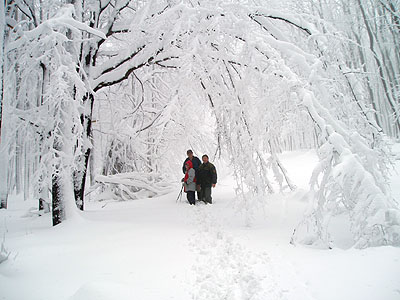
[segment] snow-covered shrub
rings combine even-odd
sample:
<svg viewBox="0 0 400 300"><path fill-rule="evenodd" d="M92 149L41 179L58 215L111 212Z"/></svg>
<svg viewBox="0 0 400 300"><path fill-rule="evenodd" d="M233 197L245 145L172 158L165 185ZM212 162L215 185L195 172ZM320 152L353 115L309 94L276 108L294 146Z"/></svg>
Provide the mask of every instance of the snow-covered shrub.
<svg viewBox="0 0 400 300"><path fill-rule="evenodd" d="M133 200L146 198L150 198L163 195L171 192L171 182L166 179L165 177L158 173L150 173L128 172L129 173L124 173L106 176L100 175L96 176L96 182L100 185L102 190L109 190L115 195L117 199L126 200Z"/></svg>
<svg viewBox="0 0 400 300"><path fill-rule="evenodd" d="M6 249L5 242L5 237L4 237L1 244L0 251L0 264L6 260L7 260L10 254L10 252Z"/></svg>

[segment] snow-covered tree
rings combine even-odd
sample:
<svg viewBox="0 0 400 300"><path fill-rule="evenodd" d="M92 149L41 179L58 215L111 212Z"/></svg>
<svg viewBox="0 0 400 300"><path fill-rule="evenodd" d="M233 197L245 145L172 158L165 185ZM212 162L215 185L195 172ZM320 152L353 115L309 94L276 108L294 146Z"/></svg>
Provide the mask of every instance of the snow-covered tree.
<svg viewBox="0 0 400 300"><path fill-rule="evenodd" d="M360 247L399 243L400 222L398 206L391 198L387 187L388 153L384 136L365 99L369 91L356 79L347 54L336 49L348 49L343 35L338 33L334 26L318 20L314 15L271 9L264 5L237 1L186 1L73 1L69 4L60 3L56 13L53 6L48 6L44 17L38 18L34 10L34 2L16 3L14 9L24 13L25 17L19 20L14 13L8 13L17 21L9 35L7 87L10 99L7 110L15 114L8 139L9 152L18 145L20 151L14 157L15 164L10 170L17 188L20 174L32 175L34 171L45 170L37 166L45 160L53 171L36 177L45 180L51 174L54 205L59 190L70 191L72 179L75 201L82 210L88 166L93 146L92 121L97 101L108 102L108 114L100 109L95 123L99 138L106 138L100 153L105 162L103 170L107 174L130 171L152 172L164 168L161 154L176 140L176 133L183 129L187 140L199 134L191 126L187 115L208 105L214 120L204 122L215 125L215 145L210 146L217 152L228 151L237 181L238 208L246 214L250 223L252 211L265 203L269 193L295 189L278 155L282 150L317 147L320 160L311 182L311 193L315 203L307 218L312 226L306 240L297 235L295 239L329 246L330 240L327 227L331 213L339 206L347 210L352 227L355 244ZM46 120L42 110L55 119L44 126L42 119ZM54 80L62 90L52 86ZM25 177L22 181L28 184L31 180ZM70 193L62 195L63 202ZM207 117L199 115L196 120Z"/></svg>
<svg viewBox="0 0 400 300"><path fill-rule="evenodd" d="M91 151L92 117L95 93L103 88L119 83L129 77L132 72L151 63L157 63L156 56L162 52L161 42L155 38L149 38L146 32L132 32L130 23L121 18L131 18L134 12L141 7L141 2L131 6L130 1L73 1L69 4L62 1L54 2L19 1L9 3L7 10L12 30L10 31L7 52L9 68L8 84L9 92L8 96L10 111L17 109L25 116L28 110L34 107L43 105L43 97L47 92L47 86L53 78L53 72L69 83L67 92L69 99L62 99L78 108L72 111L79 113L79 118L73 118L73 134L69 143L75 147L73 151L75 166L72 170L73 185L75 200L80 209L83 209L83 200L89 159ZM47 139L48 135L53 136L55 128L50 128L50 132L44 132L40 129L39 137L32 134L30 139L21 140L21 131L29 130L33 131L41 125L21 116L15 123L15 130L11 132L7 141L2 140L13 154L12 145L18 145L20 150L15 156L11 176L15 176L13 182L18 191L23 181L26 191L32 181L28 179L38 170L37 165L42 163L43 152L47 150L42 148L42 139ZM107 49L107 43L111 43L115 35L130 33L129 39L135 39L133 43L120 44L118 53L101 52L101 46ZM63 48L58 52L68 57L68 74L64 75L59 69L65 67L64 59L46 46L51 45ZM69 159L63 160L68 156L58 155L62 163L52 162L57 169L70 164ZM58 180L52 181L53 203L58 203L55 198L59 193ZM49 69L45 62L47 54L60 64ZM64 144L62 140L56 138L53 150L57 153ZM35 149L27 145L31 143L39 148L37 156L27 155ZM154 10L162 12L163 7L156 6ZM59 123L65 125L66 120L60 119ZM60 112L60 116L64 119L68 116ZM39 180L49 184L46 180L39 176ZM27 177L20 181L21 173ZM60 100L57 93L54 101ZM164 62L169 57L163 57ZM57 107L63 110L63 105ZM64 132L69 130L63 127ZM155 42L154 48L151 41Z"/></svg>
<svg viewBox="0 0 400 300"><path fill-rule="evenodd" d="M378 1L360 0L350 2L346 1L332 1L328 0L323 2L305 1L296 3L296 8L319 17L309 21L330 31L327 27L334 27L341 32L340 36L336 35L334 39L340 39L341 43L337 45L343 56L343 72L352 84L354 96L372 109L366 111L387 134L399 138L400 118L399 120L400 106L399 96L400 83L399 79L400 45L399 17L400 2L383 0Z"/></svg>
<svg viewBox="0 0 400 300"><path fill-rule="evenodd" d="M29 193L31 177L35 176L36 180L35 184L36 192L41 198L48 199L48 190L51 186L53 210L53 224L56 225L66 218L66 214L72 214L74 209L72 173L81 168L79 164L80 152L83 142L83 132L80 120L80 115L83 110L83 105L81 100L87 89L76 71L76 61L78 50L73 42L82 29L90 30L82 24L76 23L72 17L73 11L73 6L64 6L59 9L52 19L44 20L30 31L24 31L25 23L16 24L9 36L9 41L7 47L7 68L8 72L6 80L7 88L5 93L7 100L5 104L10 124L17 126L12 130L8 130L3 138L7 143L9 151L8 155L16 165L12 171L15 177L15 189L19 190L19 177L24 175L23 186L25 193Z"/></svg>

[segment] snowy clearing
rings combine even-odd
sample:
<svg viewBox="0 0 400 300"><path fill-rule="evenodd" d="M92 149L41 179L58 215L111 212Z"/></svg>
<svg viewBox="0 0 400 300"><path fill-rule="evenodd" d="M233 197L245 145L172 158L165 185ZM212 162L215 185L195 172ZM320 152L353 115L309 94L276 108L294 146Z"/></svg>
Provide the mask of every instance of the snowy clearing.
<svg viewBox="0 0 400 300"><path fill-rule="evenodd" d="M295 152L284 154L283 158L294 181L299 188L293 193L272 195L264 211L260 210L252 227L245 227L243 217L235 213L234 202L233 180L230 176L222 177L213 193L214 205L189 206L184 198L176 204L176 198L180 188L178 183L174 192L162 197L125 202L112 201L88 202L86 209L79 220L67 221L52 229L50 213L40 217L27 213L29 207L36 206L36 202L25 202L18 198L9 201L9 209L0 211L0 229L3 244L10 257L0 265L0 300L41 300L64 299L69 300L154 299L225 299L240 300L244 299L331 300L341 299L364 300L396 300L400 298L400 248L380 247L362 250L345 248L346 240L340 241L343 247L330 250L319 250L289 243L294 228L300 220L307 203L304 188L316 159L312 152ZM397 183L400 177L397 173L393 178L393 193L399 200L400 190ZM396 160L397 170L400 170L400 161ZM337 231L343 230L337 224Z"/></svg>

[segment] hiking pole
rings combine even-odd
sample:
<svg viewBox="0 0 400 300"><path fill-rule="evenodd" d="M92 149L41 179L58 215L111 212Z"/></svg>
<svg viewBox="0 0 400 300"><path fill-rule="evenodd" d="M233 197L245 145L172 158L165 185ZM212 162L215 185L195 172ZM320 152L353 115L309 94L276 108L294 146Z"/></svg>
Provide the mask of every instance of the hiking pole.
<svg viewBox="0 0 400 300"><path fill-rule="evenodd" d="M183 183L179 194L176 200L176 203L179 201L177 200L181 201L183 188Z"/></svg>

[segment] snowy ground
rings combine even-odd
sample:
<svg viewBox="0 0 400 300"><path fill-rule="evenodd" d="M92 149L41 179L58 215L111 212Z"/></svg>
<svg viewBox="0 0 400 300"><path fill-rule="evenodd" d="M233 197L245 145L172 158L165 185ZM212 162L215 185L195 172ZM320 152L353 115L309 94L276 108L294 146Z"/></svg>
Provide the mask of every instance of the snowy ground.
<svg viewBox="0 0 400 300"><path fill-rule="evenodd" d="M135 299L146 300L179 299L279 300L336 300L340 299L363 300L400 300L400 249L391 247L370 248L365 250L349 249L346 237L337 242L344 247L331 250L320 250L289 244L293 229L299 222L308 201L302 196L316 157L310 152L285 153L284 158L292 178L300 188L296 192L286 195L279 194L272 197L266 210L259 212L252 227L245 227L242 216L235 213L234 202L233 182L231 177L222 178L213 193L215 204L191 207L184 201L176 203L179 184L176 193L153 199L146 199L129 202L90 202L81 218L52 228L49 214L42 217L25 216L28 208L37 204L14 199L9 202L9 210L0 210L0 233L6 248L10 253L8 260L0 264L0 299L11 300L116 300ZM393 194L400 200L400 175L396 173L393 177ZM400 171L400 159L396 168Z"/></svg>

